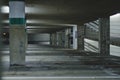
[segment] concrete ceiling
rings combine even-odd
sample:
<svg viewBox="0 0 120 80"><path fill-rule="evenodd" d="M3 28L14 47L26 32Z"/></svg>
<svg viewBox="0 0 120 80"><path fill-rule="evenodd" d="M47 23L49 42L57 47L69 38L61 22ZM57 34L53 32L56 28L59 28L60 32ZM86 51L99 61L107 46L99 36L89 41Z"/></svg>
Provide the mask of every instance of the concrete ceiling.
<svg viewBox="0 0 120 80"><path fill-rule="evenodd" d="M109 16L119 12L120 10L120 0L25 0L26 2L26 12L27 26L33 26L33 29L36 26L40 27L41 26L45 26L47 25L49 27L55 27L56 25L56 30L60 30L57 28L60 28L64 26L69 26L75 24L80 25L86 22L88 22L96 19L100 17ZM8 13L3 13L3 20L8 20ZM53 32L53 29L45 28L44 32ZM8 6L8 4L9 0L4 0L3 6ZM8 23L3 23L4 26L8 26ZM68 24L70 25L67 25Z"/></svg>

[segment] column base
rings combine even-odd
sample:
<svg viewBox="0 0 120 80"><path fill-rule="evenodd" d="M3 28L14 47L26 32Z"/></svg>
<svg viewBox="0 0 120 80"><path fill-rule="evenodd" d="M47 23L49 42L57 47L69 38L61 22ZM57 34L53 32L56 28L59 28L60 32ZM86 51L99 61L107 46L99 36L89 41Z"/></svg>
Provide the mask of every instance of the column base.
<svg viewBox="0 0 120 80"><path fill-rule="evenodd" d="M17 71L16 70L18 71L25 70L26 70L26 66L25 65L15 64L10 64L9 70Z"/></svg>

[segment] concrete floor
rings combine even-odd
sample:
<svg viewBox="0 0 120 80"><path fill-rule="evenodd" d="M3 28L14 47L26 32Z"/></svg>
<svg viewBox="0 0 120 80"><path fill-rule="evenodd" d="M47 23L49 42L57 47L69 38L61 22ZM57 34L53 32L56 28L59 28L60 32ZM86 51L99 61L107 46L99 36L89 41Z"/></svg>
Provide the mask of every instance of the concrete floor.
<svg viewBox="0 0 120 80"><path fill-rule="evenodd" d="M78 52L74 50L69 49L65 49L51 46L35 45L28 45L28 48L26 54L26 66L24 67L17 67L19 66L13 67L9 67L9 49L7 45L1 52L2 52L2 56L3 72L3 80L26 80L24 79L29 80L81 80L79 79L86 80L119 80L120 78L120 62L119 58L115 57L106 57L105 61L102 59L105 59L98 56L89 56L87 54L89 53L82 53L82 52L78 54ZM85 54L84 56L82 55ZM87 56L85 56L86 54ZM113 61L114 60L116 61ZM28 77L30 78L27 78Z"/></svg>

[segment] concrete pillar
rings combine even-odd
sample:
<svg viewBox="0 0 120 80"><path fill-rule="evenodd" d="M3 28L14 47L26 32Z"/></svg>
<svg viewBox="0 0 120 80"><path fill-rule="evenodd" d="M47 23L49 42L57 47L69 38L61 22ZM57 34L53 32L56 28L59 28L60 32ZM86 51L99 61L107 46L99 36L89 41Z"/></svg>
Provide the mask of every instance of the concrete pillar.
<svg viewBox="0 0 120 80"><path fill-rule="evenodd" d="M77 49L77 25L76 25L74 26L73 27L73 49Z"/></svg>
<svg viewBox="0 0 120 80"><path fill-rule="evenodd" d="M81 26L77 26L78 34L77 33L78 37L78 50L80 51L84 51L84 44L85 32L85 25Z"/></svg>
<svg viewBox="0 0 120 80"><path fill-rule="evenodd" d="M57 35L58 34L54 33L54 46L57 46Z"/></svg>
<svg viewBox="0 0 120 80"><path fill-rule="evenodd" d="M52 37L53 37L51 32L50 37L50 45L53 45L53 41Z"/></svg>
<svg viewBox="0 0 120 80"><path fill-rule="evenodd" d="M100 18L99 21L99 49L100 55L101 55L105 56L106 54L106 56L109 55L110 55L110 18L108 17L104 18Z"/></svg>
<svg viewBox="0 0 120 80"><path fill-rule="evenodd" d="M10 29L9 31L10 35L10 40L9 38L10 46L10 65L13 66L24 66L25 64L25 55L27 44L27 38L25 24L26 24L25 17L25 4L24 0L10 0L9 3L10 11L9 15Z"/></svg>
<svg viewBox="0 0 120 80"><path fill-rule="evenodd" d="M69 29L65 29L65 48L69 48Z"/></svg>
<svg viewBox="0 0 120 80"><path fill-rule="evenodd" d="M71 42L73 42L73 39L71 35L72 35L71 29L72 29L74 28L69 28L68 31L69 32L68 36L69 40L68 38L68 44L69 48L74 48L72 47L71 46Z"/></svg>
<svg viewBox="0 0 120 80"><path fill-rule="evenodd" d="M53 46L57 46L57 34L56 33L52 33L51 36L51 43Z"/></svg>
<svg viewBox="0 0 120 80"><path fill-rule="evenodd" d="M65 47L65 30L62 30L61 32L61 36L62 42L61 47Z"/></svg>
<svg viewBox="0 0 120 80"><path fill-rule="evenodd" d="M50 33L50 42L49 40L51 46L52 44L52 33Z"/></svg>
<svg viewBox="0 0 120 80"><path fill-rule="evenodd" d="M61 33L59 32L57 32L58 42L58 46L61 46Z"/></svg>
<svg viewBox="0 0 120 80"><path fill-rule="evenodd" d="M59 45L59 36L57 31L56 33L56 39L57 37L56 43L58 47Z"/></svg>
<svg viewBox="0 0 120 80"><path fill-rule="evenodd" d="M57 39L58 43L58 47L59 45L61 48L62 44L62 37L61 32L57 32L57 37L58 41Z"/></svg>
<svg viewBox="0 0 120 80"><path fill-rule="evenodd" d="M51 39L50 44L53 45L53 33L51 33L50 36L50 41Z"/></svg>

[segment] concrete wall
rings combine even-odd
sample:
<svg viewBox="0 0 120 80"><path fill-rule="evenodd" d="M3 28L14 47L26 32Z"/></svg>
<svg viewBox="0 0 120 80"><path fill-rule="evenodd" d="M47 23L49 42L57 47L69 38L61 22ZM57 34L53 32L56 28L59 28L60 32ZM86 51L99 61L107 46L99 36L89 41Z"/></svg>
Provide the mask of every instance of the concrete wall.
<svg viewBox="0 0 120 80"><path fill-rule="evenodd" d="M29 43L36 43L39 44L37 43L42 44L49 44L50 39L50 35L48 34L28 34L28 39Z"/></svg>

